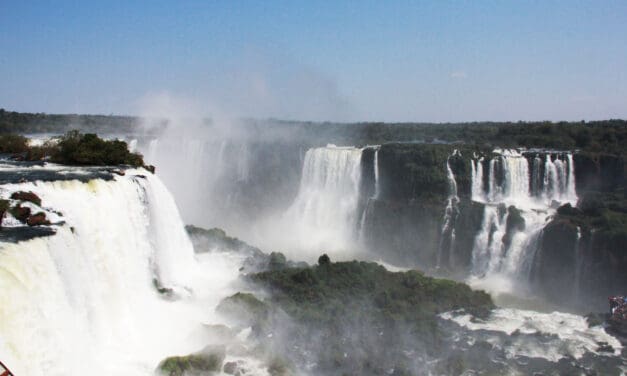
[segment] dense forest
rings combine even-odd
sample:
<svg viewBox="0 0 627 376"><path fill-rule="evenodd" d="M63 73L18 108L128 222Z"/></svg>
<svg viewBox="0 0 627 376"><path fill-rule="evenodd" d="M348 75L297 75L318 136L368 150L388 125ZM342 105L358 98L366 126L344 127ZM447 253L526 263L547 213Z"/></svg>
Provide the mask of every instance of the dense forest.
<svg viewBox="0 0 627 376"><path fill-rule="evenodd" d="M570 122L480 122L458 123L380 123L370 122L348 123L321 123L274 120L259 120L245 119L239 124L253 136L266 137L270 134L288 134L291 138L305 141L318 140L322 143L331 142L356 145L381 144L388 142L459 142L483 145L495 145L506 147L548 148L566 150L578 149L583 151L624 154L627 140L627 120L613 120ZM84 115L71 114L61 115L13 112L0 109L0 133L63 133L72 129L79 129L84 132L105 134L118 133L133 133L139 131L140 118L128 116ZM211 121L206 121L207 125L211 127ZM168 124L165 120L161 124Z"/></svg>

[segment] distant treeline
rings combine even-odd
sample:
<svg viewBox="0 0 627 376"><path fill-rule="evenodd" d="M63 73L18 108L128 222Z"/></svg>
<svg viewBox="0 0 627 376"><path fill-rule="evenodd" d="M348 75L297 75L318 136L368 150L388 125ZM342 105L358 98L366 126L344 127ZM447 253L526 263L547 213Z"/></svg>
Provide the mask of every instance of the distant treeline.
<svg viewBox="0 0 627 376"><path fill-rule="evenodd" d="M540 148L548 148L564 150L579 149L583 151L602 152L625 155L627 139L627 120L605 120L588 122L491 122L455 123L361 123L343 124L321 123L279 122L282 124L300 127L303 133L311 137L321 137L343 143L361 145L395 142L459 142L490 146Z"/></svg>
<svg viewBox="0 0 627 376"><path fill-rule="evenodd" d="M248 130L252 140L267 139L269 135L282 136L289 135L289 139L309 143L331 143L351 145L381 144L391 142L460 142L491 146L566 149L578 149L586 151L625 154L627 139L627 120L608 120L585 122L493 122L447 123L325 123L274 120L248 120L243 121L241 126ZM83 132L100 133L132 133L136 131L140 119L136 117L95 115L52 115L40 113L22 113L6 111L0 108L0 133L63 133L71 129L79 129Z"/></svg>
<svg viewBox="0 0 627 376"><path fill-rule="evenodd" d="M84 132L99 133L127 133L132 131L136 126L139 118L127 116L99 115L55 114L33 113L24 113L8 111L0 108L0 133L19 133L23 134L34 133L64 133L72 129L79 129Z"/></svg>

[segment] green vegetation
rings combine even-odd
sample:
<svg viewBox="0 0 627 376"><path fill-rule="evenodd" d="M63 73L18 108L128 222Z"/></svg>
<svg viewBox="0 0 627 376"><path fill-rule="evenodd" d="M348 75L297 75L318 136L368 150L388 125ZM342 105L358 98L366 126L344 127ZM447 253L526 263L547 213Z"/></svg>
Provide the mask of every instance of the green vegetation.
<svg viewBox="0 0 627 376"><path fill-rule="evenodd" d="M290 268L259 273L248 277L257 284L272 291L272 303L277 305L287 312L290 316L306 322L323 322L331 324L336 321L339 314L364 314L363 320L401 321L417 324L424 320L428 321L433 320L435 315L451 310L464 309L478 316L485 316L493 306L488 294L471 290L467 285L448 280L431 278L417 271L394 273L375 263L353 261L332 263L321 255L321 265L309 268ZM366 312L350 305L361 305L366 301L372 305Z"/></svg>
<svg viewBox="0 0 627 376"><path fill-rule="evenodd" d="M627 201L624 188L613 192L588 192L581 198L576 208L572 207L568 204L563 206L558 209L558 217L566 219L585 230L593 229L597 232L597 236L603 236L609 239L608 243L623 244L627 243Z"/></svg>
<svg viewBox="0 0 627 376"><path fill-rule="evenodd" d="M100 138L95 134L82 134L76 130L67 132L64 136L50 141L41 146L28 146L28 139L22 136L12 134L0 135L0 153L8 153L16 155L18 159L33 161L48 159L53 162L68 165L102 166L117 165L129 165L135 167L146 167L140 154L129 152L127 143L119 140L105 140Z"/></svg>
<svg viewBox="0 0 627 376"><path fill-rule="evenodd" d="M196 252L205 252L214 249L248 250L257 253L262 253L257 249L250 246L244 242L236 238L228 236L225 231L219 228L206 229L192 225L187 225L185 228L195 245Z"/></svg>
<svg viewBox="0 0 627 376"><path fill-rule="evenodd" d="M144 165L143 159L141 155L129 152L127 143L119 140L104 140L100 138L95 134L82 134L77 131L70 131L59 141L57 150L51 157L52 162L69 165L130 165L136 167L140 167Z"/></svg>
<svg viewBox="0 0 627 376"><path fill-rule="evenodd" d="M494 306L489 295L481 291L473 291L467 285L447 280L431 278L417 271L394 273L375 263L351 261L334 263L325 255L321 255L317 266L302 268L287 268L248 275L249 280L269 293L269 298L263 301L250 294L239 293L224 300L220 305L219 310L243 320L242 325L251 325L259 340L272 349L270 356L293 360L305 354L313 354L317 374L351 374L374 375L393 368L399 372L417 359L418 354L435 355L444 345L437 315L447 311L461 309L484 318ZM414 352L408 357L404 351Z"/></svg>
<svg viewBox="0 0 627 376"><path fill-rule="evenodd" d="M119 116L91 115L63 114L23 113L8 111L0 108L0 133L63 133L71 129L79 128L87 132L100 133L121 133L133 131L138 123L137 117Z"/></svg>
<svg viewBox="0 0 627 376"><path fill-rule="evenodd" d="M0 153L24 153L29 150L28 141L26 137L20 135L14 134L0 134Z"/></svg>
<svg viewBox="0 0 627 376"><path fill-rule="evenodd" d="M240 322L246 326L251 325L267 324L268 317L270 313L270 307L265 303L256 298L253 294L239 292L226 298L220 303L216 309L216 311Z"/></svg>
<svg viewBox="0 0 627 376"><path fill-rule="evenodd" d="M158 369L162 374L169 376L179 376L195 374L210 375L220 373L225 356L225 348L221 347L215 347L209 346L200 352L184 356L180 356L168 357L159 364Z"/></svg>

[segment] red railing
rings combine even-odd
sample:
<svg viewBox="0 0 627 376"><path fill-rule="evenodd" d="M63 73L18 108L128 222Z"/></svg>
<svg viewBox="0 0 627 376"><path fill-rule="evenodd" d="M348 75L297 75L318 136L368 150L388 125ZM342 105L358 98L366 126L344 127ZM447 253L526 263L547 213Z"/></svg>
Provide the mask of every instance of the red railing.
<svg viewBox="0 0 627 376"><path fill-rule="evenodd" d="M0 361L0 376L14 376L12 372Z"/></svg>

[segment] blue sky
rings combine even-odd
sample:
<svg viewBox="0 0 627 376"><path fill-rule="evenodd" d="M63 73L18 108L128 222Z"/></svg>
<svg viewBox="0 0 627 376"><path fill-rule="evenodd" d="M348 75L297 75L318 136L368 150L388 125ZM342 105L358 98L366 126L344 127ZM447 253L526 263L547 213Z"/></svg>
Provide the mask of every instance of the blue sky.
<svg viewBox="0 0 627 376"><path fill-rule="evenodd" d="M158 110L311 120L430 121L521 120L566 120L627 118L627 1L345 1L24 1L0 0L0 107L12 110L55 113L147 114Z"/></svg>

